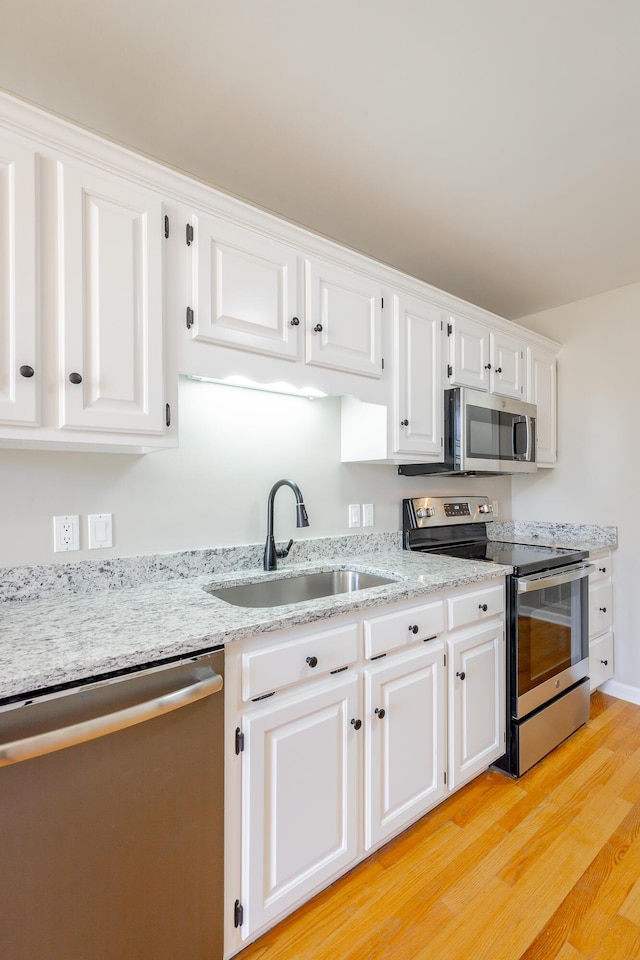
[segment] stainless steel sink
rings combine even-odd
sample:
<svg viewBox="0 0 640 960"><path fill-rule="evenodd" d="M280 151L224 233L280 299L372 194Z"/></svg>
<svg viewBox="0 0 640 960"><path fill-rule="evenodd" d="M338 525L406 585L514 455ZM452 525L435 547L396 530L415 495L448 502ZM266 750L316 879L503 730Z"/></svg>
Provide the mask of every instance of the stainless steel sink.
<svg viewBox="0 0 640 960"><path fill-rule="evenodd" d="M300 602L357 591L371 587L398 582L392 579L353 570L340 570L300 575L282 579L266 580L233 586L216 588L210 587L205 589L214 596L231 604L244 607L269 607Z"/></svg>

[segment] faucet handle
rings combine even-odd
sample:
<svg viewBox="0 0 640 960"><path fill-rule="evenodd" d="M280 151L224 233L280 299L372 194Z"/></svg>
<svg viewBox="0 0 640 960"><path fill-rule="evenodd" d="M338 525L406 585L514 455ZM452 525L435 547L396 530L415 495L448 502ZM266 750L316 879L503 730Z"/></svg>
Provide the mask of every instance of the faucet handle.
<svg viewBox="0 0 640 960"><path fill-rule="evenodd" d="M293 544L293 539L290 539L286 547L282 549L276 549L276 556L281 559L287 557Z"/></svg>

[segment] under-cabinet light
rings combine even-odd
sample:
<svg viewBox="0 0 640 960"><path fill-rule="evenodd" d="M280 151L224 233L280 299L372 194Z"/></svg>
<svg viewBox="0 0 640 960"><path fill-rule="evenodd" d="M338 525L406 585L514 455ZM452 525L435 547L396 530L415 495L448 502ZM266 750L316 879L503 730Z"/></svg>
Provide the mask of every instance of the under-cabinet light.
<svg viewBox="0 0 640 960"><path fill-rule="evenodd" d="M240 375L234 375L221 379L186 374L186 378L191 380L260 391L270 393L291 396L310 400L327 397L327 394L313 387L298 387L283 381L268 383L260 383Z"/></svg>

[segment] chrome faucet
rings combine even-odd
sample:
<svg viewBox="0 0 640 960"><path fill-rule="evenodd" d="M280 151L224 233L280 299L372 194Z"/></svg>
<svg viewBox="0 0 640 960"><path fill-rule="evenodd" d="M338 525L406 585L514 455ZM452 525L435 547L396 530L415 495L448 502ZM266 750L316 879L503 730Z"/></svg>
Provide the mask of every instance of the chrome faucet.
<svg viewBox="0 0 640 960"><path fill-rule="evenodd" d="M289 486L293 491L296 497L296 524L298 528L310 526L301 491L295 482L287 479L282 479L275 483L271 489L268 499L268 525L264 556L264 570L269 571L277 569L277 558L287 558L293 542L292 538L284 549L277 549L275 545L273 526L273 514L275 495L278 489L284 485Z"/></svg>

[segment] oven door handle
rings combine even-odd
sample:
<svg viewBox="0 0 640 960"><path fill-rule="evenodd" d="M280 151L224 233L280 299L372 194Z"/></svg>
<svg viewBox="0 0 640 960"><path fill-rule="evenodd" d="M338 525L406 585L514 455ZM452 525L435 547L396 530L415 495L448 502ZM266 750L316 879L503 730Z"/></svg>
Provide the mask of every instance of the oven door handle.
<svg viewBox="0 0 640 960"><path fill-rule="evenodd" d="M582 565L572 567L556 574L539 574L526 577L517 578L518 588L518 593L530 592L556 586L578 580L591 575L596 569L594 564L580 564Z"/></svg>

